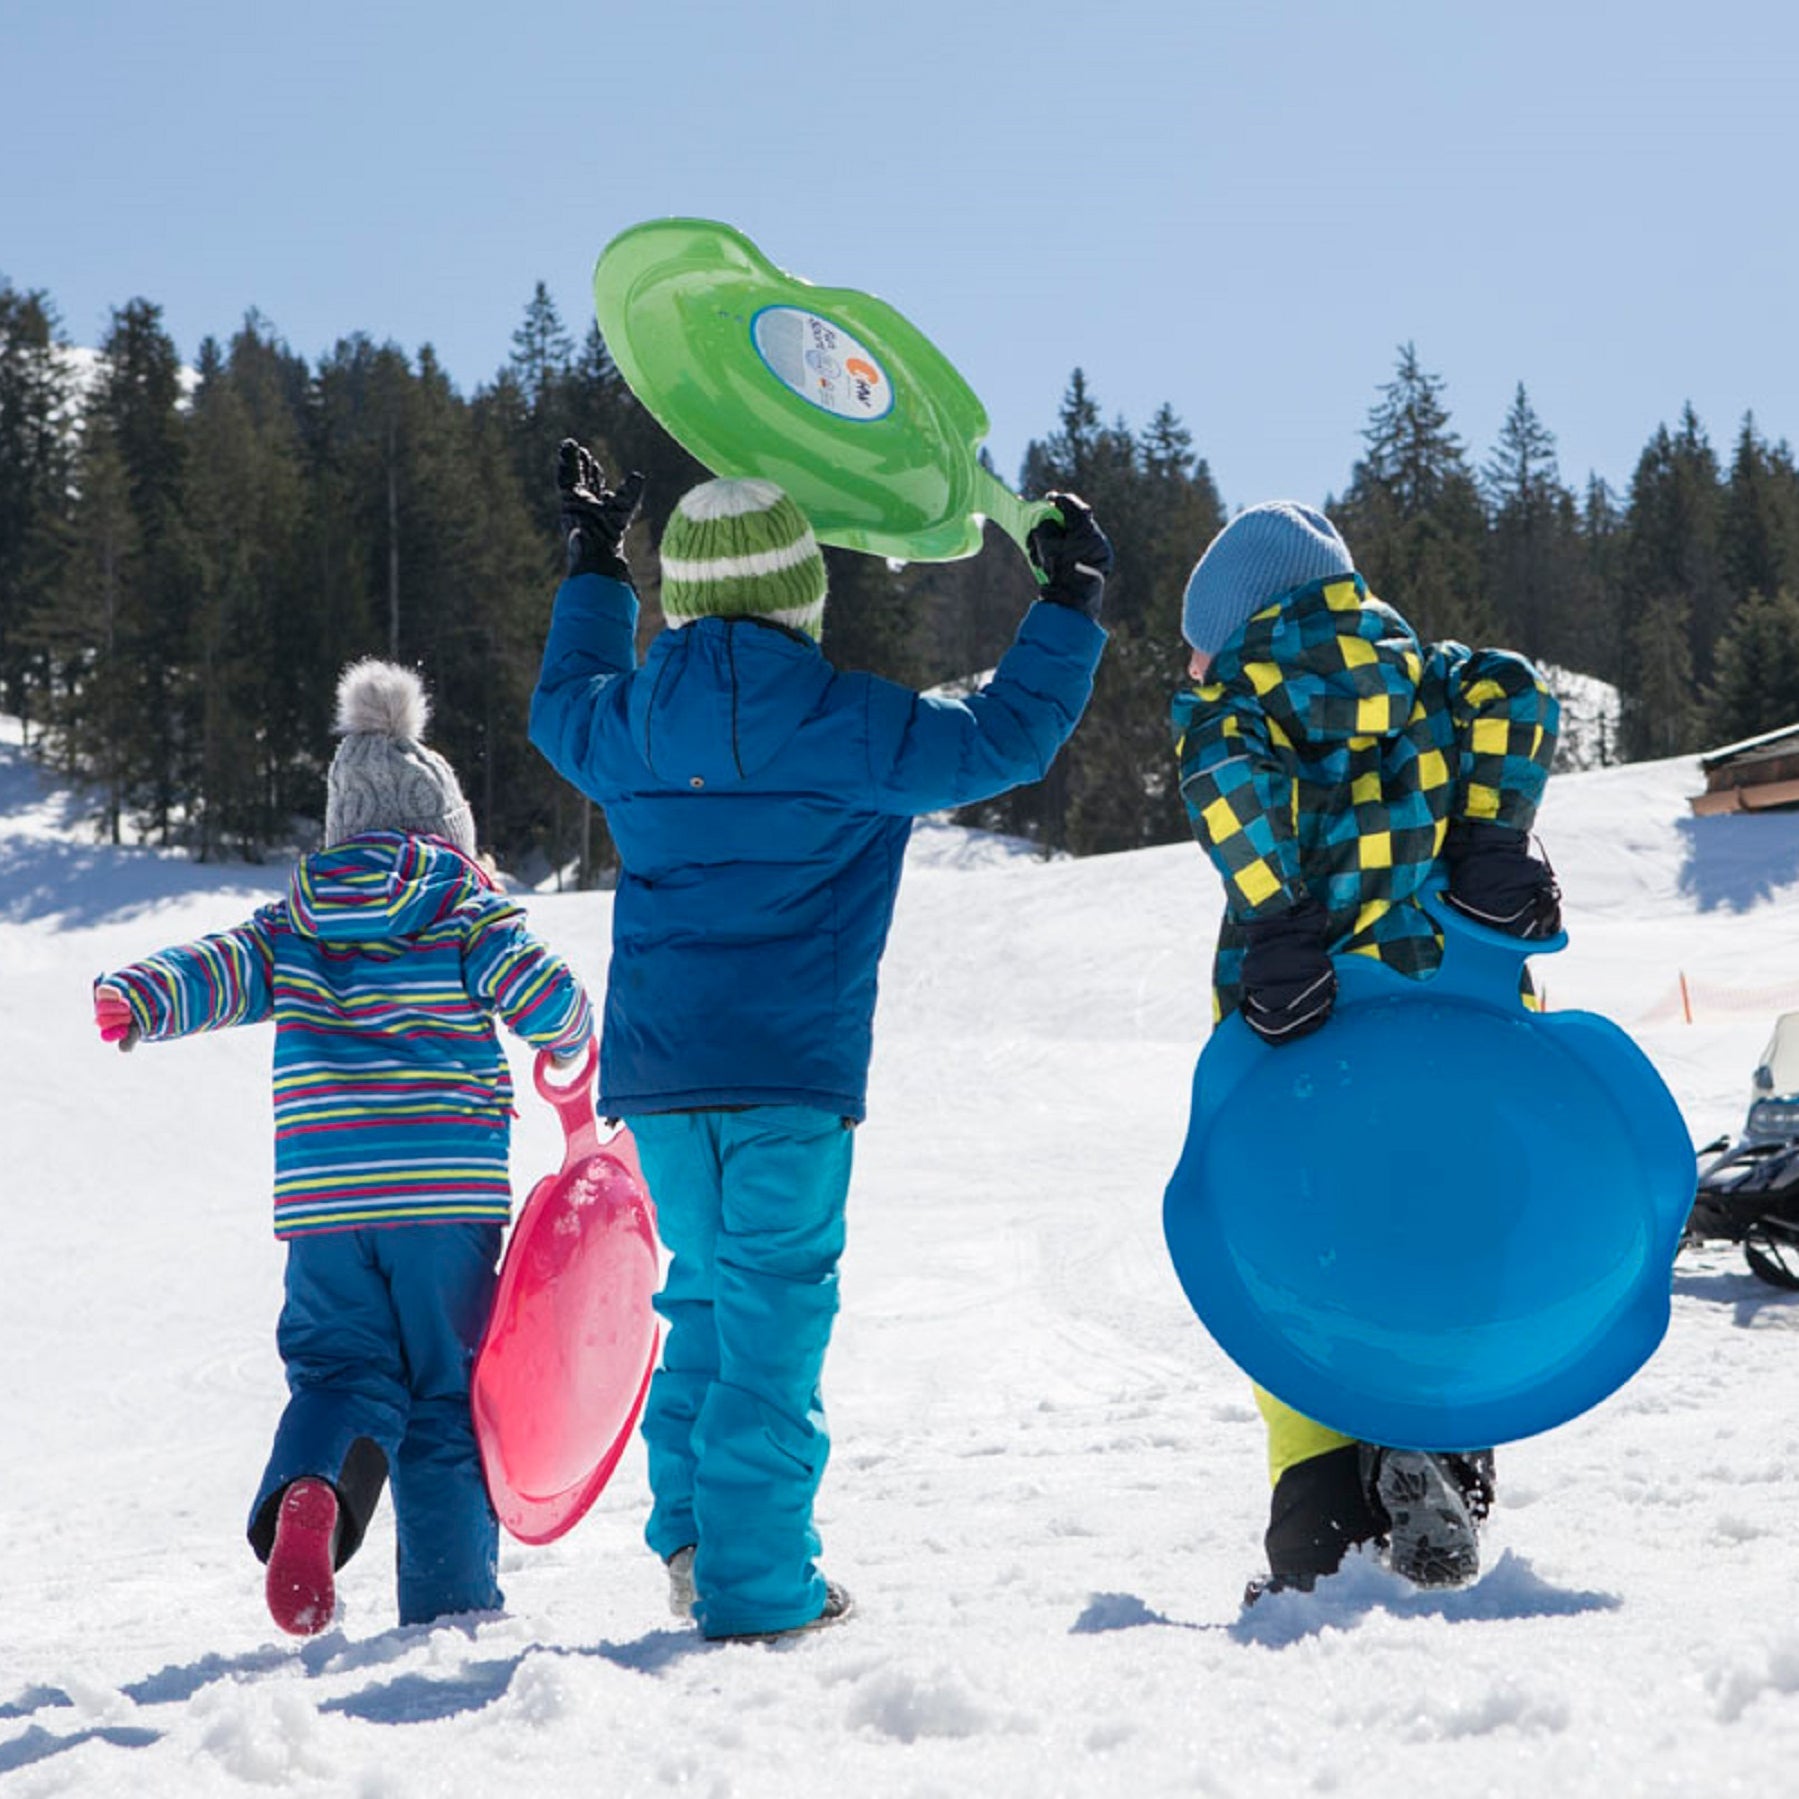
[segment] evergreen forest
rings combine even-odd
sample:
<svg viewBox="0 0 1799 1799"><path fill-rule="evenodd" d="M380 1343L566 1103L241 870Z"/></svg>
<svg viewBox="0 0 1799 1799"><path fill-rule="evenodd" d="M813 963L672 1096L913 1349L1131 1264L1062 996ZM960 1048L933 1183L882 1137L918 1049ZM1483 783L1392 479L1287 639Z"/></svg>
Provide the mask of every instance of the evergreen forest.
<svg viewBox="0 0 1799 1799"><path fill-rule="evenodd" d="M593 328L578 342L539 283L492 381L464 396L433 356L355 334L311 366L254 312L225 343L209 338L185 367L154 303L137 298L115 310L95 356L69 350L51 296L0 282L0 709L22 718L33 752L91 796L98 835L254 860L317 842L338 671L370 653L418 666L434 698L433 742L457 767L487 847L503 867L582 884L604 883L613 864L602 817L557 779L526 741L526 711L561 563L554 472L557 442L580 436L613 474L643 469L649 496L627 546L643 603L643 640L660 627L654 547L671 506L705 472L637 405ZM1324 500L1373 587L1426 637L1503 645L1617 686L1622 701L1612 761L1679 754L1799 721L1799 466L1747 416L1722 452L1689 407L1645 443L1626 491L1564 479L1551 432L1521 385L1483 461L1455 431L1442 380L1406 344L1371 403L1347 486ZM1118 550L1104 621L1113 634L1091 709L1049 778L965 819L1080 855L1184 837L1166 718L1187 661L1178 623L1186 573L1227 512L1194 435L1166 404L1140 428L1112 419L1078 368L1016 474L1026 496L1067 488L1088 498ZM992 529L985 554L962 562L901 566L831 550L825 650L834 662L924 688L991 670L1034 590L1025 561Z"/></svg>

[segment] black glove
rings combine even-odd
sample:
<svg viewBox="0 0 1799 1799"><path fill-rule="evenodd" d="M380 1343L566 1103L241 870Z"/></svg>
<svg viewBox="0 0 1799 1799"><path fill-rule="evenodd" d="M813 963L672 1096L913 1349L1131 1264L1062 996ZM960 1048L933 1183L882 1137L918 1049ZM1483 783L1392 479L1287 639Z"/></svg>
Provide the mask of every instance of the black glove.
<svg viewBox="0 0 1799 1799"><path fill-rule="evenodd" d="M1061 514L1061 521L1046 519L1033 528L1026 541L1030 557L1046 577L1038 590L1038 599L1080 610L1097 623L1101 612L1105 580L1115 562L1111 543L1097 524L1091 509L1078 496L1054 492L1045 497Z"/></svg>
<svg viewBox="0 0 1799 1799"><path fill-rule="evenodd" d="M563 440L558 451L557 480L561 507L560 518L567 549L567 575L594 573L628 581L629 573L623 552L623 536L637 510L645 484L643 475L635 470L623 479L616 490L607 490L600 464L587 449L572 438Z"/></svg>
<svg viewBox="0 0 1799 1799"><path fill-rule="evenodd" d="M1448 869L1448 899L1463 913L1483 924L1521 938L1538 939L1555 935L1561 928L1560 889L1547 862L1532 854L1525 831L1484 821L1456 820L1449 829L1441 856Z"/></svg>
<svg viewBox="0 0 1799 1799"><path fill-rule="evenodd" d="M1338 984L1329 955L1329 913L1310 895L1286 912L1245 926L1246 948L1240 972L1240 1008L1247 1024L1265 1041L1276 1046L1299 1040L1324 1024L1332 1011Z"/></svg>

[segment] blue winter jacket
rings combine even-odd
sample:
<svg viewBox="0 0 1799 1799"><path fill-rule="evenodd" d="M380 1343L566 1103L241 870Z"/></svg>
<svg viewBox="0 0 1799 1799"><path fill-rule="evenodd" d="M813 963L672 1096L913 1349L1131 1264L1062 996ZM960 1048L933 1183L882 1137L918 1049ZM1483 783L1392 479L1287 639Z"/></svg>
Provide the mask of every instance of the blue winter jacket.
<svg viewBox="0 0 1799 1799"><path fill-rule="evenodd" d="M1085 709L1106 633L1077 610L1034 603L990 683L967 700L935 700L874 676L836 671L812 641L760 620L707 618L660 634L635 669L636 594L624 582L584 574L561 585L531 712L531 739L567 780L602 805L621 860L602 1039L600 1104L616 1114L761 1104L798 1104L863 1117L878 973L913 817L990 797L1043 775Z"/></svg>

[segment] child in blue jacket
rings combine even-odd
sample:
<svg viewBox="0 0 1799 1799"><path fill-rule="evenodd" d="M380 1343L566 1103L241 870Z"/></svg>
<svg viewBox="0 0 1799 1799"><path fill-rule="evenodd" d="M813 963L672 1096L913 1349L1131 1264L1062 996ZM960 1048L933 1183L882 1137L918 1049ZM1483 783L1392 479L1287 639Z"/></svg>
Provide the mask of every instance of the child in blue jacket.
<svg viewBox="0 0 1799 1799"><path fill-rule="evenodd" d="M778 1635L845 1616L848 1596L819 1573L812 1506L829 1448L819 1383L835 1312L854 1124L863 1117L877 978L913 818L1041 778L1082 713L1106 636L1096 622L1111 549L1081 501L1054 495L1063 519L1040 528L1032 549L1047 578L990 683L966 701L937 701L872 676L838 672L820 653L826 567L804 515L776 485L760 480L711 480L682 498L661 541L661 605L668 625L635 666L636 601L620 546L642 486L636 475L609 492L591 455L568 441L559 468L569 552L531 712L531 739L570 782L604 806L621 861L602 1037L600 1106L630 1123L671 1261L658 1307L669 1328L643 1416L654 1502L646 1539L669 1564L672 1606L713 1638Z"/></svg>
<svg viewBox="0 0 1799 1799"><path fill-rule="evenodd" d="M278 1340L290 1393L250 1515L249 1542L267 1566L265 1593L274 1621L296 1636L323 1631L335 1612L335 1574L360 1545L385 1481L391 1476L396 1514L398 1607L402 1624L499 1607L496 1518L487 1495L468 1403L471 1364L489 1314L509 1202L508 1143L513 1090L492 1022L496 1014L529 1044L572 1056L592 1035L586 992L477 864L473 818L450 765L422 743L429 710L416 674L370 660L347 669L337 694L341 741L329 775L324 849L298 862L286 898L263 907L244 925L103 976L94 987L97 1025L119 1047L274 1018L275 1231L289 1246Z"/></svg>

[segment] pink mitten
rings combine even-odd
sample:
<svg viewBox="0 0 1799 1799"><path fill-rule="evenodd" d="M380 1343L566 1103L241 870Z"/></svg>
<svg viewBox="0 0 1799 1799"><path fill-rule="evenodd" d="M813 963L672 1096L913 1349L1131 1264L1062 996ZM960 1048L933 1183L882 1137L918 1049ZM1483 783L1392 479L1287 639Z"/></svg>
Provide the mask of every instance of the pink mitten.
<svg viewBox="0 0 1799 1799"><path fill-rule="evenodd" d="M140 1037L140 1032L127 1001L116 989L101 984L96 986L93 993L95 1021L103 1040L110 1043L117 1043L122 1051L129 1051Z"/></svg>

